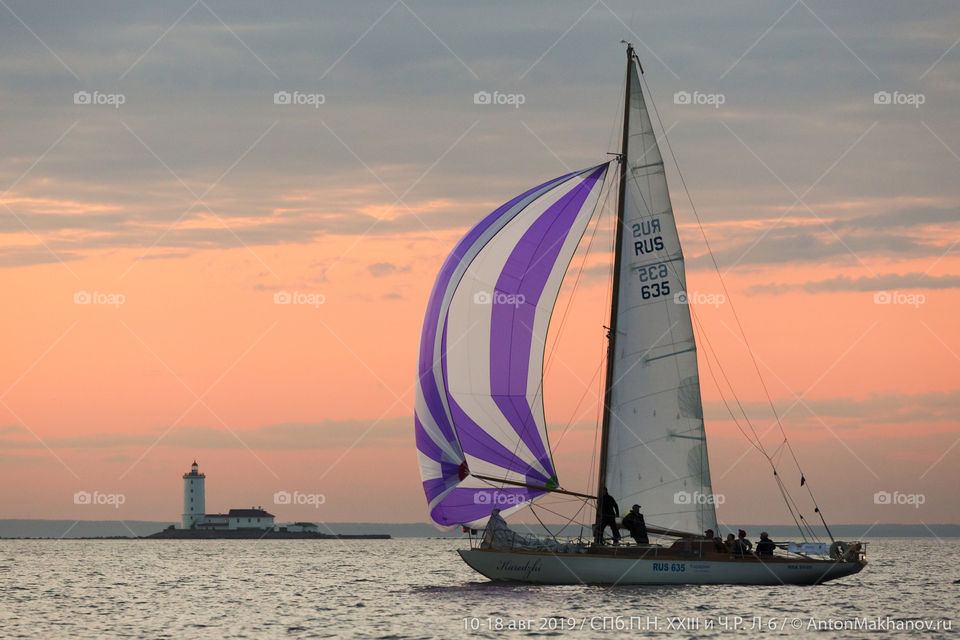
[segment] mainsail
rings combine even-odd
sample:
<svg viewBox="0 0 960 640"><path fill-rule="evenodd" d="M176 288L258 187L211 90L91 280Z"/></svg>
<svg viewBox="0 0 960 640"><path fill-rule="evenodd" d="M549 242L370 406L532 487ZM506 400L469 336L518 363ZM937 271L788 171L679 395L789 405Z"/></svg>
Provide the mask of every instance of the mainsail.
<svg viewBox="0 0 960 640"><path fill-rule="evenodd" d="M622 169L625 175L616 316L611 358L610 400L603 482L611 495L622 505L640 504L647 521L668 528L696 533L717 528L704 429L695 340L687 298L684 262L665 176L664 165L641 88L636 64L631 60L629 67L626 146Z"/></svg>
<svg viewBox="0 0 960 640"><path fill-rule="evenodd" d="M462 238L443 264L430 296L421 335L415 405L415 432L422 479L431 517L439 525L482 525L495 507L505 514L530 500L559 485L546 434L542 394L542 367L548 326L566 269L597 205L609 164L605 163L556 178L524 193L496 209ZM480 476L527 485L498 487Z"/></svg>

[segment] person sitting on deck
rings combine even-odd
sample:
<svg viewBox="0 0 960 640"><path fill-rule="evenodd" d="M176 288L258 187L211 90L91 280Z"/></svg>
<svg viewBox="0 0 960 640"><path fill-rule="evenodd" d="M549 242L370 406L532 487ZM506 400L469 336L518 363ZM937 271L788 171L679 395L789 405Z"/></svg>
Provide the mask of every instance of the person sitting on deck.
<svg viewBox="0 0 960 640"><path fill-rule="evenodd" d="M618 545L620 538L619 530L615 520L619 515L619 507L614 499L605 488L603 496L599 500L600 523L595 538L596 544L601 546L603 539L603 535L607 525L611 528L613 535L613 543Z"/></svg>
<svg viewBox="0 0 960 640"><path fill-rule="evenodd" d="M724 548L726 552L733 553L737 553L737 547L736 538L733 533L729 533L724 543Z"/></svg>
<svg viewBox="0 0 960 640"><path fill-rule="evenodd" d="M630 534L634 539L637 544L649 544L648 534L646 529L644 516L640 512L640 505L634 504L629 513L624 516L622 524L625 529L629 530Z"/></svg>
<svg viewBox="0 0 960 640"><path fill-rule="evenodd" d="M762 557L772 557L776 548L776 546L774 542L770 540L767 532L762 532L760 535L760 539L756 547L757 554Z"/></svg>
<svg viewBox="0 0 960 640"><path fill-rule="evenodd" d="M747 538L746 533L742 528L738 532L738 537L737 541L738 547L738 553L741 555L745 555L751 552L753 546L751 541Z"/></svg>
<svg viewBox="0 0 960 640"><path fill-rule="evenodd" d="M714 545L716 551L721 552L721 553L725 551L723 541L720 537L715 535L713 529L707 529L704 533L704 537L712 541Z"/></svg>

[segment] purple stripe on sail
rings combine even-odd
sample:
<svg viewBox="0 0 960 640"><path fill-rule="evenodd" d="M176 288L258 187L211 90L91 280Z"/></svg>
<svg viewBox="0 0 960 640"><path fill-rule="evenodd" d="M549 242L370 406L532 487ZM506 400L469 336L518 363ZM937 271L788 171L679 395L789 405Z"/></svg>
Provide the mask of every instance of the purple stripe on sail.
<svg viewBox="0 0 960 640"><path fill-rule="evenodd" d="M547 182L524 193L498 208L486 217L463 237L446 259L437 277L427 305L421 336L418 370L418 380L427 408L444 437L455 446L457 441L452 425L448 422L434 374L433 367L437 357L434 347L439 324L445 314L442 308L443 301L452 277L467 253L484 232L513 207L539 190L546 189L568 178L577 172L574 172Z"/></svg>
<svg viewBox="0 0 960 640"><path fill-rule="evenodd" d="M545 476L519 457L514 450L508 449L479 426L466 414L453 398L449 399L452 415L457 428L463 450L471 456L525 476L533 483L545 485L549 478L554 472L549 465L545 467L551 475Z"/></svg>
<svg viewBox="0 0 960 640"><path fill-rule="evenodd" d="M415 439L418 450L430 459L440 462L443 458L443 453L441 449L426 432L418 416L414 414L415 428Z"/></svg>
<svg viewBox="0 0 960 640"><path fill-rule="evenodd" d="M428 503L445 490L448 486L448 481L443 478L436 478L438 479L427 480L422 483L423 487Z"/></svg>
<svg viewBox="0 0 960 640"><path fill-rule="evenodd" d="M493 509L497 508L505 510L532 499L544 493L540 491L519 487L507 488L456 488L450 491L431 512L432 519L439 524L446 526L476 521L488 517Z"/></svg>
<svg viewBox="0 0 960 640"><path fill-rule="evenodd" d="M473 457L496 465L502 468L536 479L540 484L545 484L550 476L545 477L516 454L516 450L509 449L479 426L462 408L453 396L448 393L448 403L453 421L456 426L460 445L464 453L468 453ZM444 387L449 389L449 381L447 375L446 361L444 352L442 371ZM445 324L443 331L442 345L446 345L446 333L447 329Z"/></svg>
<svg viewBox="0 0 960 640"><path fill-rule="evenodd" d="M553 474L550 457L540 436L526 396L536 308L565 240L591 191L607 169L606 165L594 171L579 184L552 205L529 227L508 258L494 289L505 296L514 296L515 304L494 302L492 306L490 357L491 394L500 410L523 441L541 464Z"/></svg>

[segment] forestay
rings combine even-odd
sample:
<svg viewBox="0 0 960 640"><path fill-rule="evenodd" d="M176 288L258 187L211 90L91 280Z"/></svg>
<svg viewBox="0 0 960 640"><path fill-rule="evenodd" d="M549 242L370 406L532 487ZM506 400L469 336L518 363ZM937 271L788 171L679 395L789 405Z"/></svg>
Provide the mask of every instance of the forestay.
<svg viewBox="0 0 960 640"><path fill-rule="evenodd" d="M415 405L415 431L422 479L431 517L440 526L463 524L481 527L494 507L506 514L545 492L534 487L557 488L558 482L547 438L542 395L542 373L545 341L551 316L566 269L597 205L609 164L604 164L553 179L511 200L487 216L459 242L443 264L430 296L421 335ZM509 486L499 489L477 475L523 483L533 487Z"/></svg>

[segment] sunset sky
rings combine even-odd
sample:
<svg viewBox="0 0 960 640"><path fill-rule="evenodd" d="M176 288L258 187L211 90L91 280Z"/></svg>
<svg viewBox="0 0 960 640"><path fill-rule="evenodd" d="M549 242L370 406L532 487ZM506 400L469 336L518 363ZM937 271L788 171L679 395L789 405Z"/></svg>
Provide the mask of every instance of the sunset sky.
<svg viewBox="0 0 960 640"><path fill-rule="evenodd" d="M466 230L493 208L542 181L604 161L617 145L624 65L622 38L632 41L727 288L727 300L675 167L667 170L698 319L753 424L772 450L782 441L737 324L738 316L771 396L828 522L960 523L960 331L960 179L960 8L944 2L623 2L446 3L405 0L354 3L181 1L133 6L125 2L54 3L7 0L0 4L0 438L0 518L180 520L183 474L195 458L207 476L207 510L263 505L280 520L426 522L411 421L416 353L426 300L443 259ZM561 485L577 492L592 482L610 255L596 246L573 259L586 269L575 294L567 282L558 309L572 308L557 347L547 355L546 409ZM767 466L728 417L700 342L700 367L714 489L725 498L717 513L723 523L788 523ZM72 495L79 490L125 495L122 507L75 505ZM325 495L320 508L273 505L278 490ZM783 475L810 519L813 511L787 458ZM522 97L521 104L474 104L479 90ZM874 493L924 496L921 504L875 504ZM684 104L677 92L713 97L713 104ZM611 246L608 220L600 222L596 241Z"/></svg>

